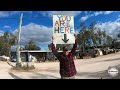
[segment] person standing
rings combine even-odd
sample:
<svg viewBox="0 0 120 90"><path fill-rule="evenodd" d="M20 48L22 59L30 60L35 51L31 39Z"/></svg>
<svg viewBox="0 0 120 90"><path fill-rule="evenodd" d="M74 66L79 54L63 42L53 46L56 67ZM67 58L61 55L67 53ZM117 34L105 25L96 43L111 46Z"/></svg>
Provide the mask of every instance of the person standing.
<svg viewBox="0 0 120 90"><path fill-rule="evenodd" d="M74 62L74 58L77 47L76 34L74 34L75 38L75 45L74 43L73 47L71 51L67 49L69 48L67 46L63 46L63 53L61 54L62 53L58 53L57 49L53 43L52 42L51 49L53 53L58 59L60 62L60 72L59 70L61 78L62 79L75 79L75 76L77 72L76 69ZM52 37L52 40L54 40L54 37Z"/></svg>

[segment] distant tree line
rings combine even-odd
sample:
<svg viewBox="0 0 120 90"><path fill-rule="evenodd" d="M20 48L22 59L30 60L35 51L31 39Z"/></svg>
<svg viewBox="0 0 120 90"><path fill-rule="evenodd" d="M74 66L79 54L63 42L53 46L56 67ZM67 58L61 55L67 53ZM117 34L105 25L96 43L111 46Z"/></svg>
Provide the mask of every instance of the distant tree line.
<svg viewBox="0 0 120 90"><path fill-rule="evenodd" d="M118 43L119 43L120 46L120 42L118 42L116 44L116 40L118 40L114 38L109 35L103 30L102 30L99 28L95 27L96 23L96 21L93 21L90 25L89 27L86 27L83 21L82 23L81 21L80 25L81 29L80 28L78 35L77 36L77 40L80 50L81 48L84 52L84 50L89 48L92 47L106 48L107 47L113 48L117 48ZM120 38L120 34L119 32L117 38Z"/></svg>
<svg viewBox="0 0 120 90"><path fill-rule="evenodd" d="M91 23L89 27L86 26L84 22L80 23L80 29L78 34L77 35L78 49L82 49L84 52L84 50L89 48L91 47L95 47L106 48L104 47L116 48L120 47L120 42L116 42L117 40L117 39L112 37L109 35L107 35L105 31L95 27L96 23L95 21ZM3 55L10 56L11 48L11 46L16 45L17 45L17 36L16 36L13 34L9 32L5 32L4 35L0 36L0 56ZM23 50L41 50L41 48L35 44L31 39L27 44L26 46L25 44ZM59 49L57 50L62 50L62 46L63 48L64 44L58 44L55 46ZM71 49L73 45L69 44L67 45L69 49ZM117 38L120 39L120 33L118 33ZM51 49L50 43L48 46L49 49Z"/></svg>
<svg viewBox="0 0 120 90"><path fill-rule="evenodd" d="M9 32L5 32L4 35L0 36L0 56L4 55L9 56L11 56L11 46L16 45L17 45L17 41L16 43L17 39L17 38L18 37L13 34ZM34 44L32 40L30 40L27 45L24 46L23 50L40 50L41 48L35 44Z"/></svg>
<svg viewBox="0 0 120 90"><path fill-rule="evenodd" d="M41 48L39 46L35 45L33 41L31 39L26 46L25 44L25 46L24 50L41 50Z"/></svg>
<svg viewBox="0 0 120 90"><path fill-rule="evenodd" d="M15 45L16 35L15 37L12 33L6 32L5 32L3 36L0 36L0 55L3 55L10 56L11 48L12 45Z"/></svg>
<svg viewBox="0 0 120 90"><path fill-rule="evenodd" d="M107 33L103 30L102 30L99 28L95 27L96 23L96 21L93 21L88 28L87 26L86 26L84 22L82 22L80 23L80 27L79 27L80 29L78 34L77 35L78 49L82 49L83 51L87 49L95 47L104 48L108 47L113 48L117 48L120 44L120 42L116 42L117 39L114 38L109 35L107 35ZM62 47L65 45L63 44L57 44L56 46L58 50L62 50ZM68 44L70 45L67 45L70 50L72 47L72 45ZM119 32L117 37L120 38L120 34ZM50 50L50 43L48 46Z"/></svg>

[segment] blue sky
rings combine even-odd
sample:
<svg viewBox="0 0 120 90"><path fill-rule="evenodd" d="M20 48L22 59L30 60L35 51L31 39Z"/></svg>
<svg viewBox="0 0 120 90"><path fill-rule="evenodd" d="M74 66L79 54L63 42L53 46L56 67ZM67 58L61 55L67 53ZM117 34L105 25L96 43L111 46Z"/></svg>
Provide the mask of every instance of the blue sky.
<svg viewBox="0 0 120 90"><path fill-rule="evenodd" d="M48 44L51 43L52 30L53 24L53 15L58 14L73 15L74 17L74 24L75 32L77 33L79 32L79 28L80 22L84 22L87 27L89 27L90 23L94 21L96 21L97 22L96 27L98 27L103 30L105 30L107 34L112 35L110 36L115 37L120 30L119 31L120 23L120 11L0 11L0 35L4 35L2 34L6 31L10 32L14 34L16 34L17 29L18 29L20 14L23 13L23 19L21 35L21 45L23 45L27 44L29 40L33 40L34 42L35 43L40 46L42 50L46 50L48 48Z"/></svg>

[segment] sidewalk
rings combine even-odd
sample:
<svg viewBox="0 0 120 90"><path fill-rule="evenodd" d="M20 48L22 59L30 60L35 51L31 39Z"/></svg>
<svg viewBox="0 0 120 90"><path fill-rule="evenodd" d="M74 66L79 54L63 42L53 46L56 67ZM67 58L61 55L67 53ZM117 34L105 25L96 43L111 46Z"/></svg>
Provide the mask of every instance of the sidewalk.
<svg viewBox="0 0 120 90"><path fill-rule="evenodd" d="M11 74L10 76L8 72L0 72L0 79L15 79L11 77Z"/></svg>

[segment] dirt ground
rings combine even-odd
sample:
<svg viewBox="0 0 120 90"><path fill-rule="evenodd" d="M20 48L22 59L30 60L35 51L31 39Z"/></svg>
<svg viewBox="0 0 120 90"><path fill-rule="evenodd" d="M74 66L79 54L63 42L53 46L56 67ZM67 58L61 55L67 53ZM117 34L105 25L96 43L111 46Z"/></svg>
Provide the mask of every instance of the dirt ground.
<svg viewBox="0 0 120 90"><path fill-rule="evenodd" d="M107 55L98 57L97 58L85 59L79 59L75 60L75 63L77 71L76 79L110 79L113 78L109 76L108 71L108 67L111 66L117 66L119 69L120 72L120 52L118 52L116 53ZM35 68L35 70L27 71L21 71L13 70L11 66L6 63L8 62L4 62L0 61L0 79L60 79L59 70L59 62L49 62L39 63L35 63L36 70ZM120 79L120 73L118 76L113 79Z"/></svg>

